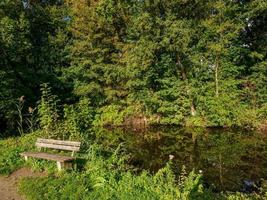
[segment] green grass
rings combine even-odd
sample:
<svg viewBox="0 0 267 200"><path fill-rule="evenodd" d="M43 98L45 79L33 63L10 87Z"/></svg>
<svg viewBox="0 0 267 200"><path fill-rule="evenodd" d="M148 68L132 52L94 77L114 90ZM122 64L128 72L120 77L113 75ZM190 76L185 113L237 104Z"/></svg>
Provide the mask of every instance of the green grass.
<svg viewBox="0 0 267 200"><path fill-rule="evenodd" d="M33 149L36 138L36 134L30 134L32 135L28 135L21 137L17 137L9 138L4 140L0 140L0 174L7 175L13 171L21 167L25 164L22 157L19 154L24 151Z"/></svg>
<svg viewBox="0 0 267 200"><path fill-rule="evenodd" d="M35 145L37 137L41 135L43 133L39 132L34 132L36 133L29 134L19 137L12 137L2 140L0 140L0 175L8 175L17 169L18 169L25 166L29 167L35 170L44 170L44 169L50 172L56 171L55 170L57 165L53 162L47 161L45 160L29 159L29 161L25 162L24 158L20 156L20 153L27 151L37 151Z"/></svg>

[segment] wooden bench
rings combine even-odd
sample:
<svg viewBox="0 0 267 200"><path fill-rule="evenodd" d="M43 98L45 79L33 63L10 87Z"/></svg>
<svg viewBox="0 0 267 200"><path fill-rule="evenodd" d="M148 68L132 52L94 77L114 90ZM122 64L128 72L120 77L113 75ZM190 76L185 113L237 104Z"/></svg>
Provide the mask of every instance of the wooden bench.
<svg viewBox="0 0 267 200"><path fill-rule="evenodd" d="M46 139L38 138L36 142L36 144L37 148L41 151L37 152L26 152L19 154L24 157L27 162L29 156L30 157L56 161L57 163L58 170L60 170L64 168L71 168L72 166L72 161L76 159L73 157L75 152L79 151L80 149L81 142L71 141L56 140L50 139ZM68 156L56 154L41 152L42 148L46 148L59 150L72 151L71 156Z"/></svg>

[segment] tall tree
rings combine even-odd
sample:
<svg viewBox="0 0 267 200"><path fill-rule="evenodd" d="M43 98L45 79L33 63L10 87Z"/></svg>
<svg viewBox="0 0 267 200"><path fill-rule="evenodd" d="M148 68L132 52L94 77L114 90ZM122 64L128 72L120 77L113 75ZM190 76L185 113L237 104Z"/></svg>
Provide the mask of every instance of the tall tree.
<svg viewBox="0 0 267 200"><path fill-rule="evenodd" d="M64 44L68 40L64 31L67 21L63 19L66 14L66 10L64 6L57 1L24 1L18 0L12 1L6 0L0 2L0 63L1 69L0 73L2 79L1 84L0 95L1 101L0 106L1 114L4 113L0 117L1 123L6 124L10 128L14 127L17 116L15 103L20 96L26 96L25 106L34 106L40 95L39 88L40 83L45 82L52 82L54 87L59 91L62 86L56 74L60 71L61 67L67 64L64 52Z"/></svg>

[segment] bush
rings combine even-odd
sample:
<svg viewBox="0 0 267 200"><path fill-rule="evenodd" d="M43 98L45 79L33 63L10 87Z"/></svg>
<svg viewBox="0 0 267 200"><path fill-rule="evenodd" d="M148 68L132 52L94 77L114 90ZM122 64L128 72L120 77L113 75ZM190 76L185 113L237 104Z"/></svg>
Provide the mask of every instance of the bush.
<svg viewBox="0 0 267 200"><path fill-rule="evenodd" d="M164 199L168 200L175 199L212 199L211 192L205 190L201 184L201 176L191 172L187 177L183 177L180 182L177 182L175 177L169 166L168 164L166 167L162 169L155 175L151 175L146 172L142 172L140 175L136 175L132 172L121 172L117 170L100 170L90 170L83 173L77 173L75 172L57 177L50 176L45 178L24 178L20 184L20 190L27 198L36 200L41 199L58 199L62 200L67 199L119 199L135 200L138 199L142 200L151 199Z"/></svg>
<svg viewBox="0 0 267 200"><path fill-rule="evenodd" d="M120 105L107 105L109 106L105 106L99 109L93 122L94 127L110 125L117 126L123 125L125 118L126 118L135 114L136 111L133 106L126 107L126 108Z"/></svg>

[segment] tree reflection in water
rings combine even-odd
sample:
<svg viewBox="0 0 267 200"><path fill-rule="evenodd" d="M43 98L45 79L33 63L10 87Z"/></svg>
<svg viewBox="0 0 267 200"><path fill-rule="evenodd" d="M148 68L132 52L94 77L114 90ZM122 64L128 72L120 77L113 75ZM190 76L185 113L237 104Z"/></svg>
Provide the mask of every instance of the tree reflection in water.
<svg viewBox="0 0 267 200"><path fill-rule="evenodd" d="M126 149L131 155L131 164L140 169L147 169L154 172L166 164L169 159L169 155L174 155L173 163L174 161L175 170L180 171L184 165L188 171L194 169L198 171L201 170L208 185L218 190L240 191L245 189L247 190L248 185L244 183L258 183L262 178L267 180L267 139L256 132L242 130L226 129L183 128L171 127L155 127L147 130L139 130L137 131L129 129L118 128L110 130L98 130L104 132L98 140L105 146L115 146L123 142Z"/></svg>

